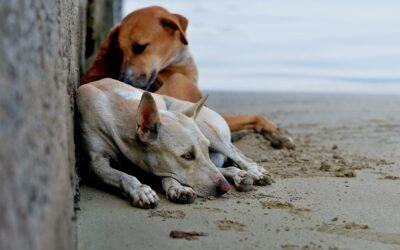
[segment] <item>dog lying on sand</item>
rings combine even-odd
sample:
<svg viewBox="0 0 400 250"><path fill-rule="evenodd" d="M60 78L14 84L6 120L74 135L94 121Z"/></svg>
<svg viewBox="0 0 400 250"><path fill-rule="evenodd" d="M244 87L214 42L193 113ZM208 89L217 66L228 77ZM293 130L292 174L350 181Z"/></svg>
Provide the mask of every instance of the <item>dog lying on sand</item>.
<svg viewBox="0 0 400 250"><path fill-rule="evenodd" d="M156 193L148 186L143 184L135 177L110 167L110 160L118 160L118 155L122 155L141 169L162 178L162 187L168 199L177 203L192 203L197 196L219 196L229 191L230 186L226 179L230 180L238 190L246 191L252 189L252 185L264 185L271 184L271 177L265 169L243 155L231 142L230 130L226 122L219 114L204 106L206 97L201 98L197 103L193 103L162 95L146 92L110 78L100 80L83 85L77 89L77 104L80 115L79 122L88 155L90 159L89 169L100 182L116 188L125 193L132 199L134 206L145 208L154 208L158 203L159 199ZM235 163L235 166L223 167L228 158Z"/></svg>

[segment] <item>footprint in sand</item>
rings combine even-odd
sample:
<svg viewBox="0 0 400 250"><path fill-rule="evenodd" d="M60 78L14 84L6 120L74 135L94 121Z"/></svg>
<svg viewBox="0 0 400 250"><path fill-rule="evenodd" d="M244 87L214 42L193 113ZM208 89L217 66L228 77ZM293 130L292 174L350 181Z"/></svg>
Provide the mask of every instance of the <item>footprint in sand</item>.
<svg viewBox="0 0 400 250"><path fill-rule="evenodd" d="M228 231L235 231L242 232L245 230L246 226L247 225L241 224L241 223L230 220L219 220L215 222L219 230Z"/></svg>

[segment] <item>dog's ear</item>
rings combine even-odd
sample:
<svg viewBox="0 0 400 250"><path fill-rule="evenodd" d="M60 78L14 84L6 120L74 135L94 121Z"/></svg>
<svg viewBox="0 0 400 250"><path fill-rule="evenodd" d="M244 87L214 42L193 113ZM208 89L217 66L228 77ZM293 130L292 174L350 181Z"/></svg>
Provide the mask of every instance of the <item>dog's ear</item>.
<svg viewBox="0 0 400 250"><path fill-rule="evenodd" d="M109 33L105 40L102 44L94 60L84 76L83 75L80 81L82 84L101 79L105 77L118 78L119 76L120 70L122 63L123 57L123 53L119 46L118 40L119 34L119 25L112 27Z"/></svg>
<svg viewBox="0 0 400 250"><path fill-rule="evenodd" d="M179 14L173 14L174 16L178 18L179 23L183 31L186 32L188 25L188 19L185 17Z"/></svg>
<svg viewBox="0 0 400 250"><path fill-rule="evenodd" d="M180 15L174 14L174 17L176 18L161 18L160 21L161 24L164 28L173 30L174 31L178 30L180 34L180 39L183 44L188 45L188 43L185 32L187 27L188 22L187 19Z"/></svg>
<svg viewBox="0 0 400 250"><path fill-rule="evenodd" d="M208 94L204 95L199 101L186 110L182 112L182 113L191 118L196 119L197 116L201 109L204 105L208 97Z"/></svg>
<svg viewBox="0 0 400 250"><path fill-rule="evenodd" d="M157 139L158 135L158 128L160 124L160 119L155 100L149 92L144 92L141 99L138 109L137 116L137 124L136 131L139 138L142 142L149 142Z"/></svg>

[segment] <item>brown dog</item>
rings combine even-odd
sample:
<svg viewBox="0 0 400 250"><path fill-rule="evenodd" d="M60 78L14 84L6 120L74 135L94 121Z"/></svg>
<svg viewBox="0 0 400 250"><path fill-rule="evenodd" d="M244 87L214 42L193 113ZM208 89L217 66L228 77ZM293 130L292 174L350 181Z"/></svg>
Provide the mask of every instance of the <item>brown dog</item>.
<svg viewBox="0 0 400 250"><path fill-rule="evenodd" d="M181 15L171 13L164 8L155 6L137 10L128 15L123 21L112 29L100 49L94 61L85 74L81 79L81 84L92 82L107 77L117 79L138 88L145 89L156 93L170 96L187 101L196 102L202 97L197 83L198 77L197 69L188 48L188 43L185 32L189 21ZM276 147L294 148L294 143L285 131L264 117L250 114L240 115L223 115L232 132L246 128L253 129L262 133Z"/></svg>

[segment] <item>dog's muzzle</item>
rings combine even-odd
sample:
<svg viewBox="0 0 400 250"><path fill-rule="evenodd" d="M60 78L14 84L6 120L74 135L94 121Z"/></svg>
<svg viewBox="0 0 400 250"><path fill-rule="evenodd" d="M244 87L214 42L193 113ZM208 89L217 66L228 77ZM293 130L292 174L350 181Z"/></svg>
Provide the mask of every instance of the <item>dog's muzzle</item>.
<svg viewBox="0 0 400 250"><path fill-rule="evenodd" d="M139 74L135 73L130 67L119 77L119 80L134 87L146 90L149 90L152 85L155 81L157 77L157 73L156 70L152 71L152 72L149 78L144 74Z"/></svg>

